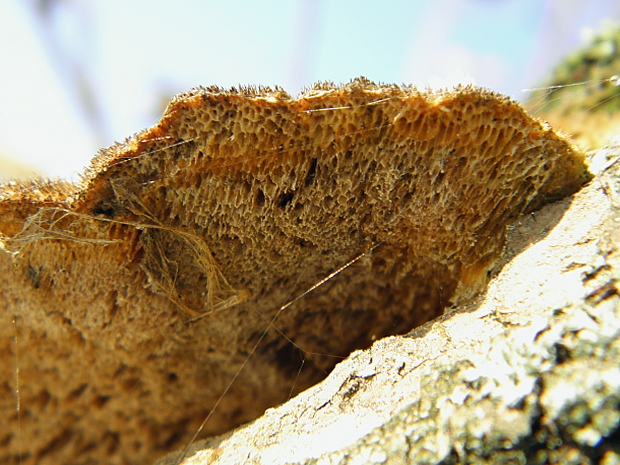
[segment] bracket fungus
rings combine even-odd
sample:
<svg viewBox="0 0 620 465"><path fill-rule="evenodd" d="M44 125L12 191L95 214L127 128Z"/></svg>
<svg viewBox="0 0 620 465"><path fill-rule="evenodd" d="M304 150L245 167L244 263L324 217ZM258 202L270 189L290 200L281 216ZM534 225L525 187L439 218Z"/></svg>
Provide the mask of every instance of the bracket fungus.
<svg viewBox="0 0 620 465"><path fill-rule="evenodd" d="M402 333L441 314L445 308L480 291L500 259L507 223L518 215L575 192L589 179L583 156L564 138L507 98L472 86L433 93L358 79L340 87L320 83L294 99L281 90L201 88L175 98L158 124L100 153L77 186L59 183L3 184L0 193L2 343L5 353L14 352L13 339L18 338L22 415L19 443L17 413L10 413L0 427L0 458L23 456L25 463L84 463L89 456L104 463L143 463L185 444L232 378L239 376L205 428L205 433L216 434L250 419L316 381L342 357L384 335ZM14 412L14 358L3 357L3 409ZM281 312L281 307L356 257L355 262ZM238 373L252 351L251 367ZM310 358L298 376L300 357Z"/></svg>

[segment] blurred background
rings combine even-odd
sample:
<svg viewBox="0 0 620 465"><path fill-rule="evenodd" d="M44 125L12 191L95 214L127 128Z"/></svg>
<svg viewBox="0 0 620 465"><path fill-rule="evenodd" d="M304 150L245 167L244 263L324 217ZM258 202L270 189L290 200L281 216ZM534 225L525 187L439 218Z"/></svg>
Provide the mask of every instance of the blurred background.
<svg viewBox="0 0 620 465"><path fill-rule="evenodd" d="M171 96L197 86L279 85L293 95L317 81L346 82L360 74L376 81L448 88L459 83L472 83L522 99L526 97L525 89L542 83L557 63L605 21L620 21L620 3L616 0L412 0L408 1L330 0L175 0L0 0L0 177L27 177L35 174L75 180L96 152L157 122Z"/></svg>

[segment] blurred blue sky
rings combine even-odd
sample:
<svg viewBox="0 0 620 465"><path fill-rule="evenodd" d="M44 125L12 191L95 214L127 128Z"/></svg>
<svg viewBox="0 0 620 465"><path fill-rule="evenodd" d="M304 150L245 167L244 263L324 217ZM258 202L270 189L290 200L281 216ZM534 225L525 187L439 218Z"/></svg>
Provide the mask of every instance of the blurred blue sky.
<svg viewBox="0 0 620 465"><path fill-rule="evenodd" d="M620 19L620 3L615 0L426 0L373 2L365 0L272 0L268 1L148 0L0 0L0 57L3 71L0 75L0 152L16 159L41 174L75 179L97 150L157 122L168 96L201 85L280 85L293 94L319 80L345 82L361 74L375 81L442 87L469 82L509 94L518 99L525 96L521 90L539 83L568 51L578 45L584 29L598 27L603 18Z"/></svg>

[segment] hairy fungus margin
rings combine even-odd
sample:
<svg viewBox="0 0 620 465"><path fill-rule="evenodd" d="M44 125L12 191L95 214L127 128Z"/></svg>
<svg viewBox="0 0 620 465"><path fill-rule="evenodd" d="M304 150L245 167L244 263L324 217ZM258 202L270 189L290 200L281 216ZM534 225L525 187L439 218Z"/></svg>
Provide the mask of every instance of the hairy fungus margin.
<svg viewBox="0 0 620 465"><path fill-rule="evenodd" d="M9 353L16 333L9 321L19 316L20 361L23 450L18 450L13 414L0 427L0 458L23 457L24 463L82 463L88 458L105 463L143 463L182 445L205 416L281 306L343 264L380 243L372 253L281 314L276 323L280 333L267 334L253 361L218 407L204 433L219 433L253 417L289 396L291 376L304 352L312 356L294 386L297 391L319 380L339 358L381 336L404 332L442 313L445 308L480 291L499 261L509 220L574 192L590 178L582 155L566 140L505 97L472 87L432 93L359 79L341 87L321 83L294 99L279 89L198 89L173 99L159 124L100 153L79 184L4 184L0 193L0 231L4 253L0 254L1 324L0 345ZM3 358L4 406L9 412L12 393L10 358Z"/></svg>

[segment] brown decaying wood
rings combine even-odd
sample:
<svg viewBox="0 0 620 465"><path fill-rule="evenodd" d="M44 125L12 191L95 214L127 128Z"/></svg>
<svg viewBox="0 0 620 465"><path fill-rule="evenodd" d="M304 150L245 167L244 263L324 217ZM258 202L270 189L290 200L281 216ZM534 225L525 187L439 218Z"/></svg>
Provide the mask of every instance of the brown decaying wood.
<svg viewBox="0 0 620 465"><path fill-rule="evenodd" d="M3 421L0 425L0 462L17 461L21 442L23 463L84 463L89 457L101 463L143 463L183 446L235 373L280 307L340 266L379 243L375 250L279 315L276 325L297 347L272 328L205 428L205 433L219 433L259 415L266 408L287 399L294 379L296 392L319 380L341 357L379 337L408 330L442 313L444 308L481 290L500 257L508 220L575 191L589 178L582 155L566 140L526 114L519 105L499 95L471 87L430 93L396 86L379 86L360 78L342 87L320 84L294 99L279 89L227 91L201 88L173 99L160 123L100 153L78 186L60 183L4 184L0 193L0 229L4 251L0 253L1 360ZM14 381L14 316L18 317L21 400L21 440L17 438ZM299 348L312 354L297 380L296 374L302 354Z"/></svg>

